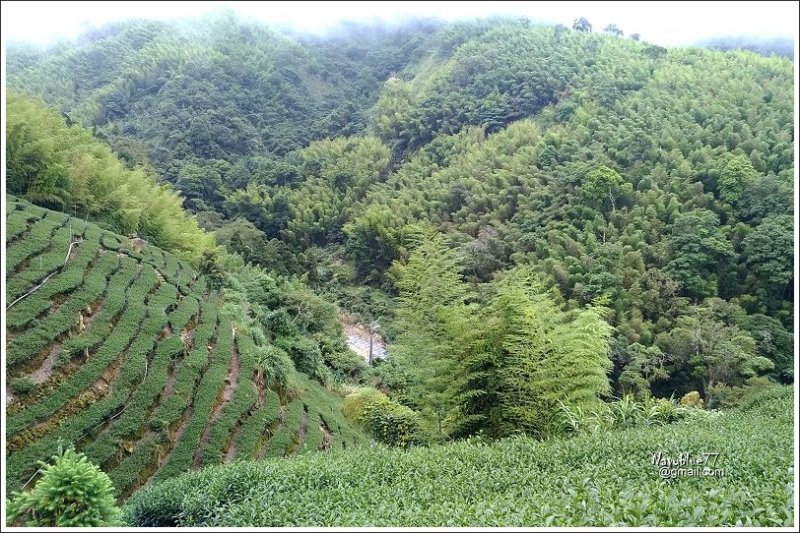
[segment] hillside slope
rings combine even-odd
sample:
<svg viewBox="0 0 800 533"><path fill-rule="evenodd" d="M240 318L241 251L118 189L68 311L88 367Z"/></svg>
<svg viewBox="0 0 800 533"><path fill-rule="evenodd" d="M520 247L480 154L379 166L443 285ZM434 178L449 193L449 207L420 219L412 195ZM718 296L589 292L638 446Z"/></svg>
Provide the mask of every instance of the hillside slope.
<svg viewBox="0 0 800 533"><path fill-rule="evenodd" d="M80 41L45 51L12 46L8 64L10 89L39 95L77 122L93 128L127 159L139 162L152 161L161 172L175 176L186 159L208 161L286 153L315 139L363 132L368 113L387 75L403 69L423 52L436 25L424 24L413 28L348 25L329 38L287 35L257 23L240 20L232 16L218 16L190 22L132 21L115 24L85 34Z"/></svg>
<svg viewBox="0 0 800 533"><path fill-rule="evenodd" d="M300 373L293 377L297 386L291 391L267 388L257 356L260 340L230 318L223 309L224 295L215 289L184 260L137 239L126 238L79 219L8 196L7 205L6 339L7 415L6 484L11 489L20 489L37 471L37 461L47 459L60 442L72 443L109 474L122 498L152 479L163 479L192 468L243 458L255 459L358 446L365 438L342 419L339 399Z"/></svg>
<svg viewBox="0 0 800 533"><path fill-rule="evenodd" d="M382 448L340 452L324 457L307 457L265 464L245 463L207 468L145 489L126 502L130 524L138 526L496 526L793 526L792 443L792 389L785 387L764 394L737 410L667 426L622 430L572 438L544 441L516 438L487 444L478 440L406 451ZM718 453L718 457L706 465L715 475L698 476L663 473L652 457L677 458L683 453L693 458Z"/></svg>
<svg viewBox="0 0 800 533"><path fill-rule="evenodd" d="M40 53L9 49L9 87L42 98L75 121L92 128L130 162L149 164L186 199L185 204L228 250L274 272L307 277L313 288L329 292L352 313L365 305L391 332L391 305L374 305L398 296L392 264L408 261L421 225L444 234L462 259L458 272L474 283L485 284L515 266L530 266L549 279L569 306L580 307L606 297L613 310L608 319L618 332L614 382L637 354L637 345L657 348L674 362L684 358L664 337L709 300L725 299L727 321L751 335L760 354L775 363L770 375L784 383L792 382L793 268L789 246L793 233L793 67L790 60L751 53L663 47L602 34L503 20L351 30L333 37L316 39L280 34L258 24L222 18L188 31L180 24L133 22L99 31L75 45ZM698 370L679 363L653 390L658 395L704 389Z"/></svg>

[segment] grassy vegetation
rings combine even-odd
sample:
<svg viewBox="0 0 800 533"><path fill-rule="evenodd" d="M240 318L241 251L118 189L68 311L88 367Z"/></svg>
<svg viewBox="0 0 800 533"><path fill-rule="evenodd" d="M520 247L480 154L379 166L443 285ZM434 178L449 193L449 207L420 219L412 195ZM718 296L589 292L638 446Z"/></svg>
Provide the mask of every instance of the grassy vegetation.
<svg viewBox="0 0 800 533"><path fill-rule="evenodd" d="M33 223L40 219L44 211L40 208L32 209L26 209L24 205L14 200L14 197L6 196L7 211L6 218L6 233L7 243L11 243L20 236L28 231Z"/></svg>
<svg viewBox="0 0 800 533"><path fill-rule="evenodd" d="M351 424L345 420L341 410L341 402L335 397L330 395L321 387L313 381L300 374L297 378L302 387L302 394L309 408L309 427L316 427L318 418L322 418L325 422L332 435L331 447L344 449L362 446L367 444L368 440L360 430L355 430Z"/></svg>
<svg viewBox="0 0 800 533"><path fill-rule="evenodd" d="M141 526L568 526L603 525L716 526L725 525L792 526L793 517L792 456L792 389L785 387L770 390L741 408L720 414L713 422L697 419L662 427L628 429L572 438L541 441L517 438L491 443L474 440L407 451L380 447L266 463L244 462L206 468L144 489L126 503L130 524ZM722 468L724 476L662 478L652 460L654 453L673 458L684 452L694 457L707 452L720 454L715 468Z"/></svg>
<svg viewBox="0 0 800 533"><path fill-rule="evenodd" d="M225 300L188 262L150 245L110 233L93 224L34 206L25 201L8 196L9 255L14 254L5 285L9 297L24 294L51 274L43 285L8 310L7 383L16 396L7 410L6 483L11 490L19 489L37 475L38 461L47 459L60 442L72 443L109 474L118 496L123 499L153 478L164 479L195 467L196 455L205 464L217 464L240 454L237 447L239 439L251 458L272 438L267 426L281 413L281 396L256 381L256 347L251 336L222 311ZM337 411L342 400L312 381L295 391L293 413ZM299 432L301 418L292 420L291 433L277 445L283 455ZM342 438L364 438L348 426L342 428ZM66 261L67 249L72 241L80 241ZM229 384L225 380L236 373L239 378ZM317 450L317 436L309 433ZM298 373L296 382L306 379Z"/></svg>
<svg viewBox="0 0 800 533"><path fill-rule="evenodd" d="M215 306L216 302L212 300L211 305L204 306L201 319L194 332L193 349L180 361L177 369L173 393L158 407L153 415L153 420L157 428L171 426L178 421L186 408L191 404L196 385L209 362L209 346L215 336L217 324L217 310Z"/></svg>
<svg viewBox="0 0 800 533"><path fill-rule="evenodd" d="M108 473L119 502L133 496L128 515L137 525L659 525L793 525L789 390L771 387L795 382L794 326L794 69L787 58L654 45L611 25L601 32L582 18L570 29L520 18L344 28L328 37L301 36L226 15L196 23L131 21L93 30L77 41L43 50L10 47L6 117L6 187L39 207L8 197L5 294L14 301L7 311L7 487L28 486L42 460L66 440ZM666 477L652 458L719 453L724 475ZM388 358L370 366L346 347L342 321L377 331L389 343ZM381 443L409 449L352 450L368 441L353 424ZM270 465L218 463L269 457ZM330 390L353 391L344 401Z"/></svg>
<svg viewBox="0 0 800 533"><path fill-rule="evenodd" d="M41 421L66 407L70 400L100 380L104 372L124 353L138 331L146 312L143 297L153 287L152 280L142 276L132 287L132 297L113 331L92 356L66 381L39 402L29 406L8 418L6 429L7 437L12 436L33 423ZM161 295L166 299L165 293Z"/></svg>
<svg viewBox="0 0 800 533"><path fill-rule="evenodd" d="M230 320L224 317L220 321L216 342L216 346L212 354L211 364L201 379L193 401L193 411L184 432L176 443L171 456L162 469L158 473L155 479L166 479L191 467L199 446L203 432L215 407L218 396L222 390L230 361L232 349L232 333Z"/></svg>
<svg viewBox="0 0 800 533"><path fill-rule="evenodd" d="M142 422L146 417L149 409L160 393L167 379L169 362L183 352L183 345L178 337L166 337L157 346L153 360L149 366L147 376L131 396L130 405L125 411L112 425L85 448L84 452L95 462L102 465L116 453L122 440L138 431L142 426Z"/></svg>

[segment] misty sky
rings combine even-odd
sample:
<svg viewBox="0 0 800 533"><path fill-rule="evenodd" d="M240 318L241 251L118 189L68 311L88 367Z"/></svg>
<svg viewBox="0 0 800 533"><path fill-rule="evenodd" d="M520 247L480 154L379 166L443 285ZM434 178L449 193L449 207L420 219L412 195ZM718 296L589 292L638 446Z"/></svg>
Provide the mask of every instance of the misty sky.
<svg viewBox="0 0 800 533"><path fill-rule="evenodd" d="M755 34L771 37L794 37L798 30L798 2L765 2L489 2L310 2L306 3L292 2L2 2L3 36L7 40L47 44L60 39L73 39L88 27L132 17L161 19L180 17L193 17L226 8L231 9L245 19L257 19L273 25L317 33L326 31L341 21L398 21L411 17L432 17L450 20L481 17L496 14L524 15L535 21L571 24L576 17L585 16L597 32L610 23L616 23L626 34L639 33L644 40L663 45L690 44L713 36Z"/></svg>

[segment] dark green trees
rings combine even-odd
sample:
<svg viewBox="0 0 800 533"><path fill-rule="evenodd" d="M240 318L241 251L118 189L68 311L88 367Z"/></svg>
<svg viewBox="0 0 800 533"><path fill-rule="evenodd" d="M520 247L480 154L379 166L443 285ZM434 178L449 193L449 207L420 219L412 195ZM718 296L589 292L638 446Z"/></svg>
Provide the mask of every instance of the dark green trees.
<svg viewBox="0 0 800 533"><path fill-rule="evenodd" d="M734 253L731 243L721 231L718 215L707 210L696 210L677 217L669 243L672 258L666 266L666 271L681 284L683 294L696 299L717 294L717 282L719 273L729 269Z"/></svg>
<svg viewBox="0 0 800 533"><path fill-rule="evenodd" d="M351 30L325 39L288 36L228 18L188 34L166 24L132 24L110 30L84 48L36 54L9 51L9 84L41 96L77 121L93 126L132 164L149 160L226 248L276 275L301 277L362 318L380 316L387 333L411 362L392 376L400 397L449 435L507 431L501 399L511 385L503 376L507 336L495 312L508 272L530 271L539 288L515 303L536 309L551 300L559 319L571 324L599 298L606 298L605 322L614 329L610 393L662 394L703 388L703 381L741 382L747 373L719 370L744 366L713 354L696 363L664 344L672 332L684 330L710 300L721 299L739 311L716 321L739 331L724 348L739 361L763 355L775 365L768 375L790 381L794 296L792 286L794 155L793 66L784 58L690 48L666 48L621 38L619 27L593 33L587 19L576 19L573 31L512 20ZM150 204L117 206L118 197L96 202L80 177L93 174L92 165L80 158L82 173L70 172L71 159L49 158L58 138L47 144L21 120L9 121L9 188L69 210L111 209L126 227L143 227ZM441 299L437 313L414 294L441 279L458 297ZM410 259L416 248L442 234L438 249L418 248L426 259ZM404 267L415 273L417 289L402 285ZM67 72L80 87L62 87ZM531 419L531 432L545 422ZM287 321L271 315L277 327Z"/></svg>
<svg viewBox="0 0 800 533"><path fill-rule="evenodd" d="M733 205L737 204L745 189L753 183L756 179L758 174L751 163L749 159L743 156L735 156L729 160L722 169L718 184L720 196L723 200Z"/></svg>
<svg viewBox="0 0 800 533"><path fill-rule="evenodd" d="M760 298L769 313L773 313L780 308L780 302L791 288L793 276L793 248L794 244L793 231L794 220L791 216L777 214L766 218L744 238L743 243L747 266L752 277L756 280L756 296Z"/></svg>

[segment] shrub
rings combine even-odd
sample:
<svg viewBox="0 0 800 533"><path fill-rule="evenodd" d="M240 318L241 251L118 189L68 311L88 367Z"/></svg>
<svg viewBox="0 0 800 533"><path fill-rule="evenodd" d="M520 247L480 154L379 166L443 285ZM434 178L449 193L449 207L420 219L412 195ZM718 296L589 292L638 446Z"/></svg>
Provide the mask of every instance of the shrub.
<svg viewBox="0 0 800 533"><path fill-rule="evenodd" d="M776 387L775 383L771 381L766 377L757 377L749 378L742 386L732 387L724 385L715 386L712 390L715 405L724 408L731 408L740 406L749 402L751 398L756 397L763 391Z"/></svg>
<svg viewBox="0 0 800 533"><path fill-rule="evenodd" d="M324 374L324 368L322 354L317 344L313 341L307 338L294 337L286 341L284 341L280 347L285 349L288 353L293 361L296 369L313 377L321 378Z"/></svg>
<svg viewBox="0 0 800 533"><path fill-rule="evenodd" d="M88 460L86 456L70 448L53 456L54 463L49 465L41 461L43 476L31 491L13 494L7 506L7 524L46 527L89 527L121 525L121 511L116 505L113 485L108 476Z"/></svg>
<svg viewBox="0 0 800 533"><path fill-rule="evenodd" d="M703 401L698 391L690 391L683 396L680 401L681 405L687 407L703 407Z"/></svg>
<svg viewBox="0 0 800 533"><path fill-rule="evenodd" d="M608 429L666 425L686 418L707 415L712 416L716 414L697 407L688 407L681 405L672 398L658 398L648 397L641 402L637 401L631 395L627 395L620 400L599 406L590 410L584 409L579 406L570 407L561 402L557 419L562 433L567 434L591 434Z"/></svg>
<svg viewBox="0 0 800 533"><path fill-rule="evenodd" d="M672 398L647 398L644 403L644 414L647 425L664 425L675 422L687 416L689 411L695 409L682 406Z"/></svg>
<svg viewBox="0 0 800 533"><path fill-rule="evenodd" d="M264 385L269 388L276 387L284 387L287 385L288 377L294 369L294 364L285 351L273 345L257 346L256 357L256 363L264 372Z"/></svg>
<svg viewBox="0 0 800 533"><path fill-rule="evenodd" d="M342 412L347 420L355 424L362 426L364 421L363 416L366 410L367 404L381 401L387 397L381 392L372 388L359 388L346 396L342 405Z"/></svg>
<svg viewBox="0 0 800 533"><path fill-rule="evenodd" d="M634 400L633 396L629 395L625 395L621 400L608 404L608 410L606 414L610 427L623 428L635 427L642 424L645 419L644 408L642 404Z"/></svg>
<svg viewBox="0 0 800 533"><path fill-rule="evenodd" d="M357 379L362 376L368 370L368 366L362 357L348 350L343 351L326 351L324 354L325 363L333 370L335 375L342 378L350 378Z"/></svg>
<svg viewBox="0 0 800 533"><path fill-rule="evenodd" d="M287 312L284 308L274 310L266 311L257 315L262 326L274 334L282 336L290 336L297 333L297 328L293 323Z"/></svg>
<svg viewBox="0 0 800 533"><path fill-rule="evenodd" d="M422 442L421 418L418 413L407 407L392 401L385 401L376 403L368 404L365 416L370 433L383 443L396 446L408 446Z"/></svg>
<svg viewBox="0 0 800 533"><path fill-rule="evenodd" d="M386 444L398 446L407 446L419 443L423 441L420 416L417 412L390 399L384 394L374 389L364 388L352 393L345 398L342 408L343 413L347 419L359 425L378 441Z"/></svg>
<svg viewBox="0 0 800 533"><path fill-rule="evenodd" d="M587 432L593 433L605 426L603 417L595 417L596 424L589 424L590 415L597 412L593 411L588 412L579 406L571 407L559 401L558 419L561 431L566 434L578 434Z"/></svg>
<svg viewBox="0 0 800 533"><path fill-rule="evenodd" d="M13 392L17 394L27 394L31 392L35 386L32 380L26 376L13 379L10 384Z"/></svg>

